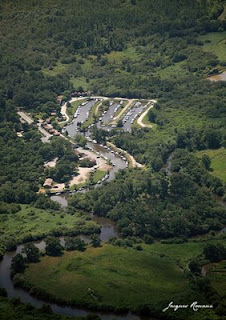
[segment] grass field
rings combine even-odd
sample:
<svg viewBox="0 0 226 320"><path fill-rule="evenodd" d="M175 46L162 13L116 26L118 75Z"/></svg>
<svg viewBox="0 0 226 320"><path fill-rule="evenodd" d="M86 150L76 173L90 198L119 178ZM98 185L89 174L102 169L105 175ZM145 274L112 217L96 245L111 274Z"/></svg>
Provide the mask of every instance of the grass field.
<svg viewBox="0 0 226 320"><path fill-rule="evenodd" d="M98 170L97 169L93 176L93 181L95 184L100 180L106 175L106 171Z"/></svg>
<svg viewBox="0 0 226 320"><path fill-rule="evenodd" d="M151 251L152 253L159 254L163 254L168 257L168 258L178 262L181 267L185 269L187 269L187 265L189 261L190 260L198 255L202 253L203 249L206 245L207 241L189 241L189 242L181 244L163 244L159 242L157 242L150 246L148 245L144 248L147 250ZM225 245L226 245L226 240L221 240L214 239L210 240L207 240L213 243L221 243Z"/></svg>
<svg viewBox="0 0 226 320"><path fill-rule="evenodd" d="M182 69L184 62L179 62L170 66L159 70L158 73L158 74L161 78L163 80L170 78L177 78L181 76L179 75L184 75L186 71L187 70Z"/></svg>
<svg viewBox="0 0 226 320"><path fill-rule="evenodd" d="M93 248L89 247L86 252L65 252L64 257L55 258L47 257L42 258L41 263L30 265L26 272L26 277L28 281L35 285L44 289L58 298L62 298L67 301L72 301L77 303L98 304L104 306L112 306L116 308L128 308L133 311L139 306L148 303L154 304L158 303L163 307L168 301L169 297L180 299L188 289L188 281L178 267L171 261L167 258L162 258L147 251L140 252L136 252L132 249L124 249L110 245L104 245L100 248ZM93 291L93 295L90 292L89 287ZM97 302L93 296L97 298Z"/></svg>
<svg viewBox="0 0 226 320"><path fill-rule="evenodd" d="M222 261L222 262L215 264L209 269L207 273L208 277L216 290L221 296L225 295L225 281L224 281L226 274L226 261Z"/></svg>
<svg viewBox="0 0 226 320"><path fill-rule="evenodd" d="M209 33L198 38L204 42L203 49L203 50L207 52L211 52L215 54L221 61L225 61L226 59L226 32L219 32L215 33ZM206 40L211 42L205 42Z"/></svg>
<svg viewBox="0 0 226 320"><path fill-rule="evenodd" d="M202 157L205 154L209 156L211 160L211 167L213 170L212 174L219 178L225 182L226 182L226 149L224 148L220 148L222 149L212 150L207 150L201 151L196 153L198 157Z"/></svg>
<svg viewBox="0 0 226 320"><path fill-rule="evenodd" d="M67 71L69 67L69 65L67 64L62 64L59 60L54 67L50 69L45 69L47 68L42 69L43 74L50 76L56 76L63 73L67 72Z"/></svg>
<svg viewBox="0 0 226 320"><path fill-rule="evenodd" d="M58 299L62 299L72 304L91 305L98 305L102 307L110 306L117 309L127 309L137 311L141 305L149 305L159 311L168 305L169 301L184 302L188 303L203 298L196 292L192 291L187 276L182 271L187 269L187 265L190 259L196 256L202 252L206 242L190 242L182 244L167 244L155 243L151 245L143 245L143 251L134 251L134 249L127 249L105 244L99 248L94 248L90 247L84 252L65 252L63 257L43 257L40 263L36 264L30 264L25 273L26 280L32 285L40 288L46 291ZM190 314L186 315L183 319L199 320L199 315ZM218 279L211 278L211 282L216 286L223 287ZM212 240L213 244L218 240ZM223 294L222 290L219 294Z"/></svg>
<svg viewBox="0 0 226 320"><path fill-rule="evenodd" d="M140 57L139 53L137 53L135 48L131 47L128 47L126 50L122 51L113 51L110 53L106 55L106 57L109 63L112 64L116 65L121 63L122 61L127 59L134 60L138 59Z"/></svg>
<svg viewBox="0 0 226 320"><path fill-rule="evenodd" d="M30 235L35 236L40 236L44 234L47 234L54 230L59 230L63 231L65 228L70 229L76 228L80 222L81 223L87 225L95 223L92 221L87 221L78 214L72 215L66 213L51 211L44 210L35 208L31 206L25 205L21 205L22 209L18 213L14 214L1 215L0 218L1 230L0 237L0 241L3 242L10 237L17 241L22 240L26 236Z"/></svg>
<svg viewBox="0 0 226 320"><path fill-rule="evenodd" d="M79 87L82 87L84 91L87 91L88 89L88 82L87 84L86 80L84 76L79 77L75 77L71 75L70 80L70 82L74 85L72 86L76 89L74 90L78 90Z"/></svg>

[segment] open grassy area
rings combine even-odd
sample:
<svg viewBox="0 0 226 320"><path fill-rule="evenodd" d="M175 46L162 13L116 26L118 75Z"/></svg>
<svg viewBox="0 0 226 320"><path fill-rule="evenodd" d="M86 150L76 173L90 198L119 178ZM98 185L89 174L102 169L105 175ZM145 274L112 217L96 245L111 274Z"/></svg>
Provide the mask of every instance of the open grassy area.
<svg viewBox="0 0 226 320"><path fill-rule="evenodd" d="M86 252L65 252L64 256L55 258L49 257L42 258L41 263L30 265L26 272L26 277L28 281L35 285L44 289L56 297L76 303L87 304L96 304L104 306L112 306L116 308L128 308L131 310L135 310L141 305L148 303L155 305L157 302L163 308L168 301L169 297L180 299L188 289L188 281L178 267L171 261L167 258L162 258L147 251L136 252L132 249L124 249L110 245L104 245L100 248L93 248L89 247ZM93 295L89 289L93 290ZM97 297L97 301L93 296Z"/></svg>
<svg viewBox="0 0 226 320"><path fill-rule="evenodd" d="M207 274L213 286L220 295L223 296L225 293L225 284L226 268L226 261L222 261L222 262L214 264L208 269ZM226 298L225 299L226 301Z"/></svg>
<svg viewBox="0 0 226 320"><path fill-rule="evenodd" d="M100 180L106 175L106 171L100 170L96 170L93 176L93 181L95 184Z"/></svg>
<svg viewBox="0 0 226 320"><path fill-rule="evenodd" d="M73 85L73 86L77 91L77 88L82 87L84 91L87 91L88 89L88 82L87 84L86 80L84 76L79 77L75 77L72 75L71 74L70 81Z"/></svg>
<svg viewBox="0 0 226 320"><path fill-rule="evenodd" d="M179 63L174 63L174 64L168 67L158 70L158 74L161 78L163 80L171 78L178 78L186 73L186 71L187 70L183 69L184 62L177 62Z"/></svg>
<svg viewBox="0 0 226 320"><path fill-rule="evenodd" d="M225 61L226 59L226 32L216 32L214 33L209 33L205 35L201 36L200 35L200 40L204 41L203 50L207 52L211 52L215 54L221 61Z"/></svg>
<svg viewBox="0 0 226 320"><path fill-rule="evenodd" d="M191 242L182 244L167 244L155 243L151 245L143 245L143 251L134 251L134 249L127 249L105 244L99 248L94 248L90 247L84 252L65 252L63 257L43 257L40 263L36 264L30 264L25 273L25 278L31 285L41 288L57 299L62 299L72 304L89 305L89 306L96 305L103 308L111 307L117 309L129 309L134 311L138 310L140 306L149 305L159 311L168 305L170 296L170 301L183 302L189 303L198 299L202 299L197 292L192 291L187 277L183 270L187 270L188 261L202 252L206 242ZM183 319L200 319L198 315L196 316L188 311Z"/></svg>
<svg viewBox="0 0 226 320"><path fill-rule="evenodd" d="M198 157L202 157L205 154L209 156L211 160L211 167L213 170L212 174L219 178L225 182L226 182L226 149L224 148L220 148L222 149L212 150L207 150L201 151L196 153Z"/></svg>
<svg viewBox="0 0 226 320"><path fill-rule="evenodd" d="M210 242L214 244L219 243L226 245L226 239L222 240L218 240L213 238L214 239L203 241L192 241L192 240L186 243L180 244L163 244L159 242L157 242L150 246L148 245L145 246L145 249L148 250L153 253L161 255L162 254L175 261L177 261L182 268L187 269L187 265L190 260L203 252L203 248L206 246L207 242Z"/></svg>
<svg viewBox="0 0 226 320"><path fill-rule="evenodd" d="M21 209L18 213L12 214L0 214L0 220L1 228L0 241L3 242L9 238L19 241L28 235L37 236L47 235L54 230L59 230L72 229L77 227L80 223L84 224L88 227L89 225L95 223L92 221L86 221L79 213L72 215L65 212L48 211L46 210L38 209L28 205L21 205Z"/></svg>
<svg viewBox="0 0 226 320"><path fill-rule="evenodd" d="M53 67L46 69L48 68L43 68L42 70L43 74L50 76L56 76L63 73L67 72L67 71L69 67L69 65L67 64L63 64L59 61L55 64L57 65Z"/></svg>
<svg viewBox="0 0 226 320"><path fill-rule="evenodd" d="M110 53L106 55L106 57L109 63L114 65L117 64L121 63L124 60L130 59L131 60L135 60L139 58L140 56L140 54L135 51L137 50L133 47L128 47L128 48L122 51L113 51Z"/></svg>

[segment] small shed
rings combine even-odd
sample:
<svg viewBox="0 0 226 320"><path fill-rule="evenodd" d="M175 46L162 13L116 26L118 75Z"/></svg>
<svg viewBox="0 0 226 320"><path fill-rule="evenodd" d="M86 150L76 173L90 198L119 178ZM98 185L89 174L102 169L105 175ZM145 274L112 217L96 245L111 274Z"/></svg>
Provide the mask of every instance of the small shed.
<svg viewBox="0 0 226 320"><path fill-rule="evenodd" d="M44 183L43 186L45 188L51 188L51 187L53 183L53 179L49 178L47 178Z"/></svg>

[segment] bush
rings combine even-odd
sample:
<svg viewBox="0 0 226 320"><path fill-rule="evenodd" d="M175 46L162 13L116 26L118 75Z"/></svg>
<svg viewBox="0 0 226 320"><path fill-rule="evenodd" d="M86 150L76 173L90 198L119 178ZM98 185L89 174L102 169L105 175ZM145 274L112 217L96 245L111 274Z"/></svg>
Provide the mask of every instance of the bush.
<svg viewBox="0 0 226 320"><path fill-rule="evenodd" d="M11 269L13 274L19 273L23 273L25 269L25 261L22 255L21 254L17 254L12 258Z"/></svg>
<svg viewBox="0 0 226 320"><path fill-rule="evenodd" d="M5 288L0 288L0 296L3 297L7 297L7 292Z"/></svg>
<svg viewBox="0 0 226 320"><path fill-rule="evenodd" d="M146 244L150 244L154 243L154 239L151 235L147 234L145 234L144 237L144 241Z"/></svg>
<svg viewBox="0 0 226 320"><path fill-rule="evenodd" d="M63 249L61 245L60 246L60 242L59 239L57 239L53 237L48 237L46 240L46 254L52 256L58 256L62 255L62 251Z"/></svg>

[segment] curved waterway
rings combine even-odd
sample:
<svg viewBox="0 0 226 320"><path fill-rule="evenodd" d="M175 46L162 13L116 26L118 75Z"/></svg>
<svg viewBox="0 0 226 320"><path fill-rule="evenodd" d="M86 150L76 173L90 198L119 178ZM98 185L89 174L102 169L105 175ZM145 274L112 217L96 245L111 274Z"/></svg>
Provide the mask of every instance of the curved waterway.
<svg viewBox="0 0 226 320"><path fill-rule="evenodd" d="M8 252L4 255L3 259L0 263L0 287L5 288L7 292L9 298L15 297L20 298L21 302L30 304L37 308L41 308L46 301L40 299L33 296L28 292L23 289L19 288L15 288L12 282L10 275L10 269L12 258L18 253L22 252L24 246L20 244L15 252ZM89 314L96 314L103 320L141 320L141 318L129 312L129 313L122 315L115 314L111 313L99 313L90 311L86 309L75 308L68 306L62 306L55 303L51 303L47 302L50 306L53 312L60 315L71 316L69 317L80 316L86 316ZM98 223L101 227L100 239L103 241L108 241L110 237L118 237L118 232L115 223L108 218L100 217L93 215L92 219ZM112 160L115 165L112 170L109 174L109 181L115 178L115 174L118 170L126 167L125 160L124 162L121 158L102 147L96 144L88 143L88 146L91 147L94 151L99 152L105 156ZM64 194L60 196L51 196L51 199L59 203L63 208L67 208L68 202L67 198ZM40 250L45 250L45 241L44 240L40 241L34 243ZM84 241L89 242L90 240L88 236L81 235L81 237ZM62 236L60 239L62 246L65 242Z"/></svg>
<svg viewBox="0 0 226 320"><path fill-rule="evenodd" d="M99 313L90 311L85 309L81 309L68 306L61 306L54 303L50 303L38 298L31 296L28 292L24 290L19 288L15 288L12 282L10 275L10 268L12 259L17 253L21 253L23 249L24 245L18 245L16 252L8 252L4 255L3 259L0 263L0 287L6 289L8 297L11 298L15 297L20 299L22 303L30 304L36 308L41 308L44 303L48 303L54 313L58 314L72 317L79 316L86 316L89 314L95 314L99 316L103 320L141 320L141 318L137 316L130 313L123 315L118 315L110 313ZM42 251L45 247L45 243L43 240L35 243L35 245ZM64 239L61 237L61 243L64 244Z"/></svg>
<svg viewBox="0 0 226 320"><path fill-rule="evenodd" d="M21 302L30 304L37 308L41 308L46 301L33 296L28 292L20 288L15 288L10 277L10 268L12 259L17 253L21 253L23 249L24 245L18 245L17 250L13 252L7 252L0 263L0 287L6 289L9 298L15 297L20 298ZM129 312L129 313L121 315L111 313L97 312L90 311L84 308L83 309L66 306L62 306L55 303L48 303L54 313L71 317L78 316L86 316L89 314L96 314L103 320L141 320L141 318ZM86 145L95 152L98 153L107 160L108 158L113 164L113 168L109 173L108 181L113 180L117 171L121 169L125 169L127 166L127 162L119 155L111 150L89 141ZM92 219L98 223L101 227L100 239L107 242L110 237L118 237L118 232L115 223L109 219L93 215ZM59 203L64 208L66 208L68 204L67 197L64 195L59 196L53 195L51 199ZM71 136L73 136L76 132L77 120L72 123L65 126ZM45 250L45 242L44 240L33 243L41 250ZM89 242L90 240L88 236L80 236L84 241ZM87 113L91 108L94 102L90 102L87 106ZM65 242L63 236L60 239L62 246ZM148 320L155 320L152 318L148 318ZM85 135L89 135L88 131Z"/></svg>
<svg viewBox="0 0 226 320"><path fill-rule="evenodd" d="M107 241L112 237L118 237L119 235L115 222L109 219L104 217L100 217L96 215L91 215L92 220L96 222L101 226L101 230L100 237L101 241ZM60 204L62 208L66 208L68 204L68 201L66 196L60 195L62 196L51 196L51 199L56 202ZM81 236L85 241L89 242L89 236Z"/></svg>

